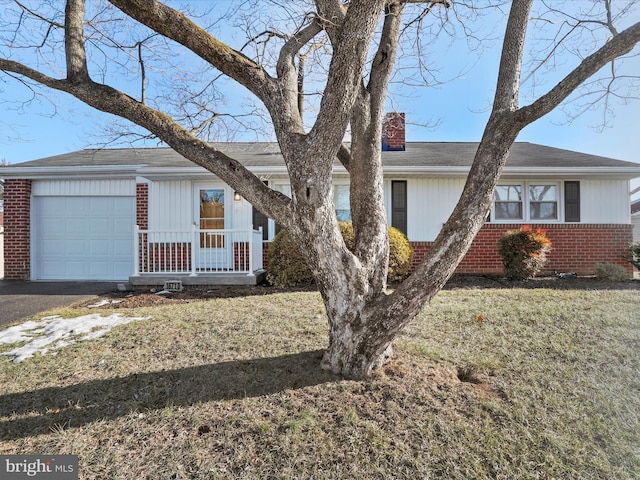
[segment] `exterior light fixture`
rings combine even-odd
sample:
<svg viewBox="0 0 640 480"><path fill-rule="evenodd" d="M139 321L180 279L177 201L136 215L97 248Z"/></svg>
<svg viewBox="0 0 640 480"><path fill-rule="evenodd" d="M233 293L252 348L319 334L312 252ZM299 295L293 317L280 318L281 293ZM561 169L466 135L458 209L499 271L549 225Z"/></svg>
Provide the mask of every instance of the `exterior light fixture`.
<svg viewBox="0 0 640 480"><path fill-rule="evenodd" d="M242 198L239 192L235 191L234 194L234 201L241 201L242 199Z"/></svg>

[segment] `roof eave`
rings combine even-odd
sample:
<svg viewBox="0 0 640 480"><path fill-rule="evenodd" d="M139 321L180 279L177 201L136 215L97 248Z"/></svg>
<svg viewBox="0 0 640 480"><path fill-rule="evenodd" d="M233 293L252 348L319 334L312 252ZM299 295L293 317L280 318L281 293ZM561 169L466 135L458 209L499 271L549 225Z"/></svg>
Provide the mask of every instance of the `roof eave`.
<svg viewBox="0 0 640 480"><path fill-rule="evenodd" d="M32 167L13 167L9 166L0 168L0 176L7 178L15 178L38 179L57 177L90 178L90 177L107 175L112 176L120 176L135 177L140 165L104 165L88 166L84 165L82 166L54 166Z"/></svg>
<svg viewBox="0 0 640 480"><path fill-rule="evenodd" d="M503 172L502 177L526 177L545 178L572 177L581 178L590 177L620 179L631 179L640 177L640 165L637 167L509 167L505 167Z"/></svg>
<svg viewBox="0 0 640 480"><path fill-rule="evenodd" d="M139 165L55 166L29 167L0 167L0 176L7 178L41 179L66 177L85 178L109 176L130 177L140 176L151 180L172 179L204 179L214 174L199 166L187 167L152 167ZM569 177L577 178L592 177L629 179L640 178L640 165L636 167L514 167L506 166L503 171L502 178L548 178ZM466 177L470 170L469 166L393 166L383 166L384 176L413 176ZM277 175L287 175L287 169L285 165L267 166L247 166L256 176ZM346 169L341 165L335 165L332 172L336 175L347 175Z"/></svg>

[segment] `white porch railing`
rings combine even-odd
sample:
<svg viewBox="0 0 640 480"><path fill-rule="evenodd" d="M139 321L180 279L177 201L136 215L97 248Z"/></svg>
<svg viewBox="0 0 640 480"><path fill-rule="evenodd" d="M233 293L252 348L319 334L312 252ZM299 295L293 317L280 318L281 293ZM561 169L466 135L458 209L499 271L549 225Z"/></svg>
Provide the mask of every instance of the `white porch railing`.
<svg viewBox="0 0 640 480"><path fill-rule="evenodd" d="M135 276L146 274L188 274L194 276L203 274L234 273L243 273L250 275L263 268L262 230L237 230L199 229L194 226L188 231L178 231L144 230L136 226L134 242L134 256Z"/></svg>

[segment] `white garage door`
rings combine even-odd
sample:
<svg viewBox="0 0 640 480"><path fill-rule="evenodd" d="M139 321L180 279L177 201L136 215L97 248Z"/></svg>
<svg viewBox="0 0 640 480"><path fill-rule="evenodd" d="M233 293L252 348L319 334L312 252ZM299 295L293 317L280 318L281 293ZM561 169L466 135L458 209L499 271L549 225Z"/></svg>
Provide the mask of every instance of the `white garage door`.
<svg viewBox="0 0 640 480"><path fill-rule="evenodd" d="M49 196L47 197L34 197L33 212L34 221L32 238L34 257L34 279L41 280L125 280L133 273L133 242L135 215L135 199L131 197L78 197L74 196L60 197Z"/></svg>

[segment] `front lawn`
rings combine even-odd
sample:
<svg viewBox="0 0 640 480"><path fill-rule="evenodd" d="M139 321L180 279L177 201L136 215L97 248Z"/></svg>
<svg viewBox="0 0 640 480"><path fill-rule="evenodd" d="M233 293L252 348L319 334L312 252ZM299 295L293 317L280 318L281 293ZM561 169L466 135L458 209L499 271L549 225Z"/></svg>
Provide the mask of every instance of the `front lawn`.
<svg viewBox="0 0 640 480"><path fill-rule="evenodd" d="M153 318L118 326L101 338L72 345L54 355L36 356L17 364L0 355L0 454L78 454L81 479L393 479L632 479L640 468L640 290L459 289L442 292L396 343L396 360L368 382L347 381L321 371L318 366L327 338L324 311L319 294L312 292L284 293L119 310L119 314ZM65 317L88 315L88 309L55 311Z"/></svg>

